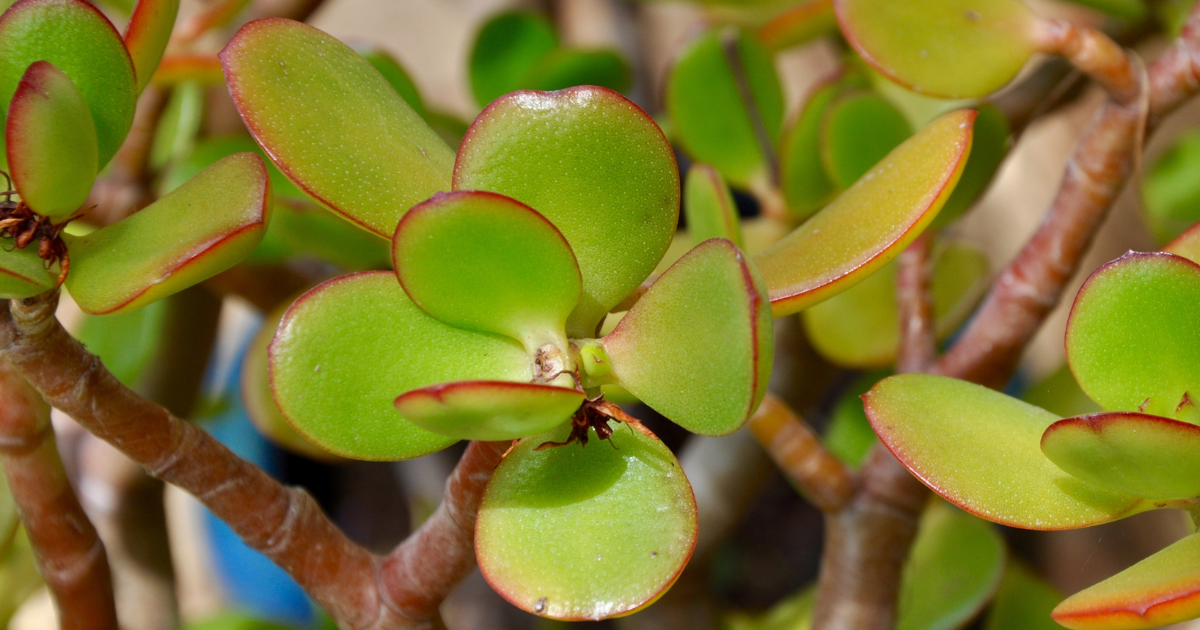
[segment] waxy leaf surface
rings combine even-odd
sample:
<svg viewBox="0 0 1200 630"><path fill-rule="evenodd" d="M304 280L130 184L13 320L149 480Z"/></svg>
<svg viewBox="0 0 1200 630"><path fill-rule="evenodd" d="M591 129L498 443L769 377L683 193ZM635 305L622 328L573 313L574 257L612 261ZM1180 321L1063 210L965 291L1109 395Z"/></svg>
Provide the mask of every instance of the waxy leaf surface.
<svg viewBox="0 0 1200 630"><path fill-rule="evenodd" d="M1129 630L1158 627L1200 616L1200 538L1200 534L1192 534L1110 578L1071 596L1054 609L1053 618L1059 623L1073 630Z"/></svg>
<svg viewBox="0 0 1200 630"><path fill-rule="evenodd" d="M1005 575L998 591L990 606L983 630L1061 630L1062 627L1051 618L1050 613L1062 599L1061 594L1052 586L1018 561L1010 561Z"/></svg>
<svg viewBox="0 0 1200 630"><path fill-rule="evenodd" d="M230 92L246 126L283 172L312 197L364 228L390 239L401 216L412 206L441 191L449 190L454 154L370 63L338 40L310 26L282 19L263 19L244 26L220 54Z"/></svg>
<svg viewBox="0 0 1200 630"><path fill-rule="evenodd" d="M740 428L764 396L773 354L773 326L765 289L759 276L730 241L714 239L697 246L663 274L638 301L603 342L612 363L612 374L616 383L672 421L693 432L705 435L724 435Z"/></svg>
<svg viewBox="0 0 1200 630"><path fill-rule="evenodd" d="M152 78L170 39L179 8L180 0L139 0L131 18L124 37L124 43L129 52L136 73L138 91L143 90Z"/></svg>
<svg viewBox="0 0 1200 630"><path fill-rule="evenodd" d="M827 174L822 160L821 143L822 128L829 104L839 92L839 85L832 83L820 88L812 95L802 109L793 126L786 131L781 142L780 155L780 184L790 216L793 220L803 220L825 205L837 190Z"/></svg>
<svg viewBox="0 0 1200 630"><path fill-rule="evenodd" d="M696 163L692 166L685 181L683 206L687 222L688 234L696 244L712 238L725 238L741 248L742 244L740 221L734 199L724 179L716 169L709 165Z"/></svg>
<svg viewBox="0 0 1200 630"><path fill-rule="evenodd" d="M823 123L821 143L823 162L832 182L839 188L848 188L911 135L912 131L903 115L893 105L880 95L868 92L852 92L835 99L827 108Z"/></svg>
<svg viewBox="0 0 1200 630"><path fill-rule="evenodd" d="M0 250L0 299L17 299L30 297L55 289L60 268L57 264L50 269L46 268L44 261L38 254L38 245L36 241L21 249L15 249L8 240Z"/></svg>
<svg viewBox="0 0 1200 630"><path fill-rule="evenodd" d="M833 202L770 249L756 256L755 260L770 290L772 306L776 317L798 312L854 285L893 259L932 221L957 183L970 151L974 111L960 110L940 117L897 148Z"/></svg>
<svg viewBox="0 0 1200 630"><path fill-rule="evenodd" d="M552 93L518 92L497 99L476 119L461 146L454 176L454 190L483 190L502 194L528 205L550 221L565 236L578 261L584 289L580 301L567 322L570 337L590 338L607 312L636 289L658 263L669 246L677 224L679 204L679 177L672 149L654 122L641 110L616 92L599 87L580 87Z"/></svg>
<svg viewBox="0 0 1200 630"><path fill-rule="evenodd" d="M207 279L239 262L252 252L266 232L271 198L266 166L259 156L249 153L239 153L217 162L182 186L144 209L119 222L79 237L63 235L72 258L66 286L84 313L105 314L134 309L172 294Z"/></svg>
<svg viewBox="0 0 1200 630"><path fill-rule="evenodd" d="M409 300L391 271L357 273L328 281L302 296L286 314L270 347L271 382L277 404L291 424L309 439L331 452L356 459L389 460L412 458L445 448L457 439L427 432L404 419L393 407L394 398L407 391L443 382L471 379L527 382L532 376L529 357L519 344L506 338L454 328L430 317Z"/></svg>
<svg viewBox="0 0 1200 630"><path fill-rule="evenodd" d="M1062 471L1043 455L1039 443L1046 428L1059 419L1056 415L984 387L940 376L909 374L885 378L863 397L865 409L875 431L893 454L926 485L948 500L970 512L995 522L1021 528L1050 530L1085 527L1115 520L1149 508L1149 504L1134 496L1093 486Z"/></svg>
<svg viewBox="0 0 1200 630"><path fill-rule="evenodd" d="M1182 233L1163 248L1163 251L1181 256L1199 264L1200 264L1200 222Z"/></svg>
<svg viewBox="0 0 1200 630"><path fill-rule="evenodd" d="M1108 487L1136 496L1157 500L1184 499L1200 495L1200 427L1186 422L1138 413L1116 412L1089 415L1061 420L1050 426L1042 437L1041 448L1047 457L1066 472L1098 486Z"/></svg>
<svg viewBox="0 0 1200 630"><path fill-rule="evenodd" d="M1184 258L1164 253L1131 253L1100 268L1089 277L1077 295L1067 324L1066 341L1068 360L1081 388L1107 411L1138 411L1171 418L1186 392L1194 396L1200 391L1200 276L1200 266Z"/></svg>
<svg viewBox="0 0 1200 630"><path fill-rule="evenodd" d="M23 201L38 213L54 219L64 218L79 209L87 199L98 169L97 137L91 114L82 96L69 77L49 62L39 61L31 65L20 81L9 108L6 126L6 149L13 182Z"/></svg>
<svg viewBox="0 0 1200 630"><path fill-rule="evenodd" d="M29 65L39 60L48 61L68 76L82 95L93 117L98 146L98 162L102 168L116 152L131 127L136 100L137 86L133 64L119 34L97 9L82 0L21 0L0 17L0 111L6 112L18 84Z"/></svg>
<svg viewBox="0 0 1200 630"><path fill-rule="evenodd" d="M503 94L519 89L522 81L544 56L548 55L557 45L557 38L551 24L542 16L522 11L515 11L497 15L485 24L476 38L469 62L469 73L472 92L480 105L486 105Z"/></svg>
<svg viewBox="0 0 1200 630"><path fill-rule="evenodd" d="M563 620L601 619L633 612L657 598L675 581L691 554L697 537L696 506L692 491L677 460L661 441L639 427L613 423L612 446L603 442L592 432L587 447L572 445L534 450L545 442L566 440L569 428L522 440L501 462L485 492L476 527L476 548L481 572L493 588L512 604L530 613Z"/></svg>
<svg viewBox="0 0 1200 630"><path fill-rule="evenodd" d="M565 238L547 219L525 205L499 194L471 191L441 194L413 208L399 223L393 241L393 263L400 282L412 301L432 316L449 325L465 329L502 334L521 341L531 354L544 344L553 343L564 351L568 344L563 334L566 319L578 303L582 284L579 268Z"/></svg>
<svg viewBox="0 0 1200 630"><path fill-rule="evenodd" d="M435 385L407 392L395 399L395 407L408 421L429 431L461 439L480 440L511 440L544 433L568 421L586 398L582 391L540 384L491 381L464 381Z"/></svg>

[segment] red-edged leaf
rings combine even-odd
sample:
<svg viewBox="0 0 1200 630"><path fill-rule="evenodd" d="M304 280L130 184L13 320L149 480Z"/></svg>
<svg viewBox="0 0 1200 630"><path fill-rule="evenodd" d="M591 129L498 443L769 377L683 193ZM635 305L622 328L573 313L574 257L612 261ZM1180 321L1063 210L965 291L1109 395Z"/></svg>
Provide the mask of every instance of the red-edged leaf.
<svg viewBox="0 0 1200 630"><path fill-rule="evenodd" d="M482 440L512 440L544 433L568 421L586 398L582 391L540 384L493 381L466 381L436 385L406 392L395 400L395 408L410 422L429 431L461 439Z"/></svg>
<svg viewBox="0 0 1200 630"><path fill-rule="evenodd" d="M149 83L163 55L171 35L179 7L179 0L139 0L131 18L123 40L133 62L137 78L137 84L139 92Z"/></svg>

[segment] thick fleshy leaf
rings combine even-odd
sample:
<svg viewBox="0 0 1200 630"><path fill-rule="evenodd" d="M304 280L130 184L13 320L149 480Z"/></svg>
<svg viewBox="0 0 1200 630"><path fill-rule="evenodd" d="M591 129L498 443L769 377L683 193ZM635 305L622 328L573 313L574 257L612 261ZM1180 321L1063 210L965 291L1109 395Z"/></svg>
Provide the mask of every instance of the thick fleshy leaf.
<svg viewBox="0 0 1200 630"><path fill-rule="evenodd" d="M549 91L584 85L592 85L604 87L620 92L628 91L632 81L632 69L621 54L615 49L583 50L557 49L544 56L530 71L520 84L521 89L529 89Z"/></svg>
<svg viewBox="0 0 1200 630"><path fill-rule="evenodd" d="M573 445L535 450L548 441L565 441L569 428L522 440L501 462L485 492L476 527L476 548L480 569L491 586L512 604L528 612L563 620L601 619L630 613L652 602L672 585L691 555L697 538L696 503L680 465L664 444L640 426L614 424L611 447L592 434L586 448Z"/></svg>
<svg viewBox="0 0 1200 630"><path fill-rule="evenodd" d="M907 374L884 379L863 397L867 414L876 433L896 457L931 489L963 509L994 522L1021 528L1051 530L1085 527L1111 521L1151 508L1151 504L1133 496L1093 486L1060 470L1041 453L1040 442L1043 431L1060 418L1053 414L990 389L955 379L929 375Z"/></svg>
<svg viewBox="0 0 1200 630"><path fill-rule="evenodd" d="M772 144L778 143L784 111L782 90L771 59L756 41L732 30L711 31L692 42L679 56L670 75L666 89L666 105L675 126L675 135L688 153L697 161L713 165L734 185L758 190L770 184L769 162L761 147L758 126ZM741 68L735 73L733 64L736 59Z"/></svg>
<svg viewBox="0 0 1200 630"><path fill-rule="evenodd" d="M6 129L6 153L13 182L23 201L38 213L54 219L66 217L79 209L87 199L98 169L97 136L87 104L68 76L48 62L40 61L32 64L21 79L9 107Z"/></svg>
<svg viewBox="0 0 1200 630"><path fill-rule="evenodd" d="M124 43L129 52L137 78L137 84L139 92L150 82L161 59L171 36L179 8L179 0L139 0L132 15L124 37Z"/></svg>
<svg viewBox="0 0 1200 630"><path fill-rule="evenodd" d="M663 274L635 304L612 333L601 340L611 360L612 379L661 414L690 431L705 435L725 435L742 426L764 396L773 354L773 325L763 282L741 252L729 241L714 239L697 246Z"/></svg>
<svg viewBox="0 0 1200 630"><path fill-rule="evenodd" d="M835 0L834 5L841 28L851 46L869 63L884 74L919 93L948 98L982 97L1001 88L1017 74L1035 51L1035 17L1022 0L911 0L904 2L889 0Z"/></svg>
<svg viewBox="0 0 1200 630"><path fill-rule="evenodd" d="M566 238L576 256L583 279L583 293L566 326L570 337L591 338L606 312L634 291L655 267L668 248L679 217L679 176L671 147L651 118L629 101L612 90L586 86L552 93L519 92L496 99L474 122L460 149L454 175L454 190L484 190L506 195L531 207L555 225Z"/></svg>
<svg viewBox="0 0 1200 630"><path fill-rule="evenodd" d="M1197 223L1181 234L1164 247L1163 251L1183 257L1200 264L1200 223Z"/></svg>
<svg viewBox="0 0 1200 630"><path fill-rule="evenodd" d="M567 422L585 400L583 391L539 384L492 381L464 381L435 385L407 392L395 399L395 408L410 422L429 431L461 439L480 440L510 440L541 434Z"/></svg>
<svg viewBox="0 0 1200 630"><path fill-rule="evenodd" d="M870 92L851 92L834 99L828 106L822 126L821 145L823 163L832 182L840 189L847 188L870 170L912 134L907 120L893 105L881 96Z"/></svg>
<svg viewBox="0 0 1200 630"><path fill-rule="evenodd" d="M1059 623L1073 630L1129 630L1158 627L1200 616L1200 546L1200 534L1192 534L1110 578L1071 596L1054 609L1053 618Z"/></svg>
<svg viewBox="0 0 1200 630"><path fill-rule="evenodd" d="M489 20L483 27L476 39L469 62L469 72L472 91L479 105L486 105L503 94L520 89L522 81L544 56L548 55L557 45L557 39L553 27L545 18L530 12L516 11L501 14Z"/></svg>
<svg viewBox="0 0 1200 630"><path fill-rule="evenodd" d="M1012 143L1012 136L1007 118L1000 109L988 102L977 106L978 114L975 121L971 151L967 163L956 187L930 228L937 229L948 224L971 208L987 189L1007 154Z"/></svg>
<svg viewBox="0 0 1200 630"><path fill-rule="evenodd" d="M832 0L808 0L796 6L785 10L758 29L757 34L759 40L771 51L777 51L802 44L819 37L837 32L837 23Z"/></svg>
<svg viewBox="0 0 1200 630"><path fill-rule="evenodd" d="M938 500L926 509L921 519L917 536L904 567L898 600L896 629L901 630L953 630L963 627L980 613L997 590L1004 572L1006 549L1004 542L994 526Z"/></svg>
<svg viewBox="0 0 1200 630"><path fill-rule="evenodd" d="M929 225L953 190L963 169L971 147L973 111L961 110L942 116L901 145L826 208L803 224L772 248L756 256L755 260L770 290L772 306L776 317L798 312L854 285L893 259Z"/></svg>
<svg viewBox="0 0 1200 630"><path fill-rule="evenodd" d="M211 85L224 82L224 75L220 59L216 55L189 53L183 53L165 56L159 63L151 80L158 85L168 86L186 82L194 82L205 85Z"/></svg>
<svg viewBox="0 0 1200 630"><path fill-rule="evenodd" d="M20 522L15 503L12 495L3 475L0 475L0 557L5 556L8 552Z"/></svg>
<svg viewBox="0 0 1200 630"><path fill-rule="evenodd" d="M98 164L105 165L120 146L131 126L136 102L137 85L133 64L119 34L97 9L82 0L23 0L13 6L0 17L0 111L6 112L19 81L31 63L41 60L49 62L67 75L82 95L93 117L98 145Z"/></svg>
<svg viewBox="0 0 1200 630"><path fill-rule="evenodd" d="M802 318L812 344L825 357L836 364L862 369L886 367L894 362L900 336L898 312L896 302L896 267L894 263L889 264L862 282L831 298L804 311ZM935 257L931 285L937 338L944 339L954 332L968 317L986 288L989 271L988 259L981 253L969 247L952 245L939 252Z"/></svg>
<svg viewBox="0 0 1200 630"><path fill-rule="evenodd" d="M740 220L732 194L720 172L710 165L696 163L690 168L685 184L683 204L689 235L694 242L698 243L713 238L724 238L742 247Z"/></svg>
<svg viewBox="0 0 1200 630"><path fill-rule="evenodd" d="M564 323L580 299L582 280L572 251L563 235L545 218L527 206L502 195L474 190L441 194L413 208L399 223L393 241L393 263L401 285L415 304L440 321L459 328L501 334L521 341L531 354L548 342L565 351Z"/></svg>
<svg viewBox="0 0 1200 630"><path fill-rule="evenodd" d="M1137 496L1156 500L1185 499L1200 495L1200 427L1186 422L1138 413L1117 412L1096 414L1060 420L1049 427L1042 437L1041 448L1047 457L1066 472L1098 486L1107 487Z"/></svg>
<svg viewBox="0 0 1200 630"><path fill-rule="evenodd" d="M454 154L370 63L338 40L312 27L284 19L261 19L244 26L220 54L231 95L247 127L284 174L317 200L366 229L390 239L403 212L437 192L449 190Z"/></svg>
<svg viewBox="0 0 1200 630"><path fill-rule="evenodd" d="M0 242L0 295L0 299L17 299L31 297L55 289L60 269L57 262L51 269L47 269L44 260L39 257L37 243L34 242L22 249L16 249L9 240Z"/></svg>
<svg viewBox="0 0 1200 630"><path fill-rule="evenodd" d="M1200 393L1200 317L1200 265L1181 257L1163 253L1131 253L1103 266L1091 275L1080 290L1072 307L1066 333L1067 356L1073 372L1083 390L1107 411L1138 411L1170 418L1186 393Z"/></svg>
<svg viewBox="0 0 1200 630"><path fill-rule="evenodd" d="M417 89L407 71L389 54L385 51L380 49L359 50L362 55L387 81L419 116L425 118L428 113Z"/></svg>
<svg viewBox="0 0 1200 630"><path fill-rule="evenodd" d="M470 379L528 382L532 374L529 357L518 343L498 336L456 329L428 316L409 300L390 271L355 273L328 281L302 296L286 314L270 347L271 380L275 398L285 417L306 437L331 452L356 459L389 460L413 458L444 448L457 440L426 431L405 420L392 406L397 394L442 382Z"/></svg>
<svg viewBox="0 0 1200 630"><path fill-rule="evenodd" d="M73 299L86 313L103 314L132 310L196 284L238 263L252 252L266 231L271 199L266 167L259 155L240 153L221 160L176 190L122 221L79 237L64 235L71 257L70 271L66 283Z"/></svg>
<svg viewBox="0 0 1200 630"><path fill-rule="evenodd" d="M1146 169L1141 190L1147 224L1159 243L1169 241L1200 220L1200 182L1193 175L1200 166L1200 132L1192 131L1182 134L1174 140L1169 149Z"/></svg>
<svg viewBox="0 0 1200 630"><path fill-rule="evenodd" d="M126 386L135 387L151 360L161 340L166 314L163 302L155 302L145 307L113 315L95 316L85 316L75 336L93 354L100 358L106 368Z"/></svg>
<svg viewBox="0 0 1200 630"><path fill-rule="evenodd" d="M826 110L841 88L836 82L831 82L814 92L802 109L793 126L786 131L781 142L780 157L780 184L790 216L794 220L799 221L805 219L825 205L837 190L827 174L822 163L821 138Z"/></svg>
<svg viewBox="0 0 1200 630"><path fill-rule="evenodd" d="M1059 630L1063 627L1053 621L1050 615L1055 606L1061 601L1062 597L1056 589L1018 561L1009 560L1008 568L989 610L984 626L984 630Z"/></svg>

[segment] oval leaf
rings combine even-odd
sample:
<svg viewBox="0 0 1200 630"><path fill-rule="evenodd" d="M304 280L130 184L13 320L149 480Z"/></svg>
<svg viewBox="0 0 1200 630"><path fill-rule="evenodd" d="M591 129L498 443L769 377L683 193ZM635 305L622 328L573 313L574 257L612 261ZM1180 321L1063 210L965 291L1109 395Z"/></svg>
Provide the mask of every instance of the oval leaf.
<svg viewBox="0 0 1200 630"><path fill-rule="evenodd" d="M567 331L571 337L590 338L605 315L644 281L668 249L678 221L679 177L671 147L651 118L624 97L608 89L586 86L552 93L519 92L497 99L475 120L462 144L455 167L454 190L483 190L502 194L528 205L553 223L567 239L579 263L583 281L583 296L568 320Z"/></svg>
<svg viewBox="0 0 1200 630"><path fill-rule="evenodd" d="M889 0L835 0L834 5L841 28L851 46L870 64L885 75L919 93L948 98L982 97L1001 88L1017 74L1035 51L1035 17L1022 0L911 0L904 2Z"/></svg>
<svg viewBox="0 0 1200 630"><path fill-rule="evenodd" d="M403 212L437 192L449 190L454 157L451 151L369 62L336 39L310 26L283 19L262 19L243 26L220 54L230 92L246 126L284 174L317 200L363 228L390 239Z"/></svg>
<svg viewBox="0 0 1200 630"><path fill-rule="evenodd" d="M47 270L44 260L38 255L37 243L34 242L22 249L17 249L6 242L0 249L0 299L18 299L30 297L52 290L58 286L59 265Z"/></svg>
<svg viewBox="0 0 1200 630"><path fill-rule="evenodd" d="M1152 507L1136 497L1092 486L1060 470L1043 455L1039 446L1042 433L1059 418L1046 411L978 385L939 376L908 374L883 379L863 397L867 414L876 433L893 454L926 485L951 502L976 515L1001 524L1030 529L1052 530L1084 527L1112 521Z"/></svg>
<svg viewBox="0 0 1200 630"><path fill-rule="evenodd" d="M108 20L93 6L81 0L22 0L0 16L0 111L6 111L21 79L29 65L40 60L49 62L69 76L87 104L94 122L98 149L98 163L103 168L119 148L131 126L136 102L137 84L132 62L120 36Z"/></svg>
<svg viewBox="0 0 1200 630"><path fill-rule="evenodd" d="M1103 266L1091 275L1077 294L1067 325L1066 346L1069 364L1082 389L1107 411L1138 411L1170 418L1186 393L1200 393L1200 315L1200 266L1182 257L1160 253L1132 253Z"/></svg>
<svg viewBox="0 0 1200 630"><path fill-rule="evenodd" d="M821 132L821 146L823 163L832 182L840 189L849 187L910 136L912 132L907 121L897 108L880 95L863 91L844 94L833 100L826 110Z"/></svg>
<svg viewBox="0 0 1200 630"><path fill-rule="evenodd" d="M6 126L6 153L14 185L24 202L36 212L54 219L66 217L79 209L87 199L98 169L97 137L91 114L82 96L69 77L49 62L39 61L31 65L22 78L10 104Z"/></svg>
<svg viewBox="0 0 1200 630"><path fill-rule="evenodd" d="M663 274L633 306L614 331L602 340L611 362L614 381L660 413L690 431L705 435L726 435L742 426L764 396L773 354L773 325L763 283L738 249L729 241L714 239L697 246Z"/></svg>
<svg viewBox="0 0 1200 630"><path fill-rule="evenodd" d="M409 300L390 271L356 273L331 280L306 293L288 310L270 347L270 373L275 399L287 420L306 437L331 452L356 459L381 460L405 459L436 452L457 440L426 431L405 420L392 406L397 394L429 385L466 379L528 381L532 374L527 353L516 343L502 337L453 328L425 314Z"/></svg>
<svg viewBox="0 0 1200 630"><path fill-rule="evenodd" d="M964 167L971 144L974 111L960 110L942 116L897 148L827 207L768 250L756 256L755 260L770 290L772 305L776 318L797 312L847 289L895 258L934 218L954 188Z"/></svg>
<svg viewBox="0 0 1200 630"><path fill-rule="evenodd" d="M511 440L544 433L568 421L586 398L582 391L540 384L487 381L467 381L436 385L410 391L395 399L395 408L410 422L429 431L461 439L480 440Z"/></svg>
<svg viewBox="0 0 1200 630"><path fill-rule="evenodd" d="M685 185L683 203L689 235L693 241L698 243L713 238L724 238L742 247L740 220L732 194L720 173L710 165L695 163L689 170Z"/></svg>
<svg viewBox="0 0 1200 630"><path fill-rule="evenodd" d="M85 313L106 314L130 310L165 297L207 279L239 262L252 252L266 232L271 197L266 166L258 155L239 153L220 160L174 191L122 221L79 237L63 235L72 259L66 285L73 298Z"/></svg>
<svg viewBox="0 0 1200 630"><path fill-rule="evenodd" d="M563 350L568 346L563 331L567 318L578 302L582 284L579 268L565 238L550 222L529 207L500 194L472 191L441 194L413 208L399 223L393 241L393 261L399 281L410 298L426 312L450 326L506 335L522 342L531 354L548 342Z"/></svg>
<svg viewBox="0 0 1200 630"><path fill-rule="evenodd" d="M656 599L675 581L692 553L697 537L696 505L692 492L676 458L660 441L643 428L627 424L613 427L612 446L594 438L585 448L572 445L535 450L545 442L566 440L569 430L565 427L549 434L524 439L502 460L485 492L476 527L476 548L481 572L493 588L512 604L530 613L563 620L601 619L631 613Z"/></svg>
<svg viewBox="0 0 1200 630"><path fill-rule="evenodd" d="M139 0L132 15L124 37L124 43L129 52L137 78L137 87L139 92L145 88L152 78L170 39L179 8L179 0Z"/></svg>
<svg viewBox="0 0 1200 630"><path fill-rule="evenodd" d="M829 104L839 92L840 86L835 80L819 88L807 101L792 127L787 130L781 142L780 157L780 184L790 216L794 220L799 221L807 218L826 204L837 190L827 174L822 163L821 140L822 127Z"/></svg>
<svg viewBox="0 0 1200 630"><path fill-rule="evenodd" d="M1195 262L1200 263L1200 222L1188 229L1163 248L1163 251L1181 256Z"/></svg>
<svg viewBox="0 0 1200 630"><path fill-rule="evenodd" d="M488 21L477 36L470 56L469 73L472 92L480 106L486 105L502 95L523 88L522 82L538 62L557 47L557 39L553 27L545 18L533 13L522 11L500 13Z"/></svg>

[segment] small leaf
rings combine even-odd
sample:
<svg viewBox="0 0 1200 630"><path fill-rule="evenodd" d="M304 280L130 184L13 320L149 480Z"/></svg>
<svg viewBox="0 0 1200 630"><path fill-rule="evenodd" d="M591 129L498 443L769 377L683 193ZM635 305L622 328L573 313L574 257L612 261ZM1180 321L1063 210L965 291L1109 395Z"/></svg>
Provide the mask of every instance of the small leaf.
<svg viewBox="0 0 1200 630"><path fill-rule="evenodd" d="M416 86L407 72L392 56L382 49L373 48L358 51L387 81L416 113L424 119L427 115L427 111Z"/></svg>
<svg viewBox="0 0 1200 630"><path fill-rule="evenodd" d="M837 33L838 28L832 0L808 0L794 7L784 10L758 29L757 34L758 38L768 50L773 52L800 45L822 36Z"/></svg>
<svg viewBox="0 0 1200 630"><path fill-rule="evenodd" d="M1200 427L1189 423L1145 414L1118 412L1096 414L1060 420L1049 427L1042 437L1041 448L1048 458L1065 471L1095 485L1154 500L1186 499L1200 495L1200 460L1195 456L1200 450Z"/></svg>
<svg viewBox="0 0 1200 630"><path fill-rule="evenodd" d="M79 209L87 199L98 169L96 131L87 105L69 77L49 62L39 61L31 65L22 78L9 107L6 129L6 149L13 182L23 201L35 211L52 219L64 218Z"/></svg>
<svg viewBox="0 0 1200 630"><path fill-rule="evenodd" d="M212 85L224 82L224 75L220 59L216 55L191 53L179 53L165 56L159 63L151 80L155 85L170 86L185 82L194 82L204 85Z"/></svg>
<svg viewBox="0 0 1200 630"><path fill-rule="evenodd" d="M97 9L82 0L21 0L0 17L0 111L6 112L20 80L29 65L40 60L49 62L70 78L88 106L94 121L98 150L98 163L102 168L110 160L123 141L132 124L136 98L137 83L131 59L117 31Z"/></svg>
<svg viewBox="0 0 1200 630"><path fill-rule="evenodd" d="M540 384L487 381L466 381L435 385L410 391L395 399L395 408L405 419L429 431L461 439L480 440L511 440L544 433L568 421L586 398L582 391Z"/></svg>
<svg viewBox="0 0 1200 630"><path fill-rule="evenodd" d="M393 262L401 285L414 303L432 316L449 325L470 330L502 334L521 341L531 354L548 342L563 350L568 346L563 332L566 320L580 299L581 285L580 271L566 239L550 222L529 207L502 195L484 192L462 191L438 195L412 209L400 222L393 240Z"/></svg>
<svg viewBox="0 0 1200 630"><path fill-rule="evenodd" d="M889 0L834 0L834 6L843 32L854 50L880 72L919 93L948 98L982 97L1001 88L1017 74L1035 51L1035 17L1022 0L912 0L904 2Z"/></svg>
<svg viewBox="0 0 1200 630"><path fill-rule="evenodd" d="M903 115L882 96L865 91L845 93L834 99L827 107L821 133L822 160L832 182L840 189L848 188L911 135L912 131Z"/></svg>
<svg viewBox="0 0 1200 630"><path fill-rule="evenodd" d="M715 238L696 247L663 274L637 302L603 343L611 360L613 381L666 417L692 432L707 435L725 435L742 426L764 396L773 354L773 325L762 281L733 243Z"/></svg>
<svg viewBox="0 0 1200 630"><path fill-rule="evenodd" d="M66 284L70 294L85 313L106 314L130 310L165 297L207 279L239 262L251 252L262 238L267 226L270 195L266 166L256 154L239 153L219 161L176 190L122 221L79 237L63 235L72 259Z"/></svg>
<svg viewBox="0 0 1200 630"><path fill-rule="evenodd" d="M698 243L713 238L725 238L741 248L742 244L740 222L736 206L732 194L720 173L713 167L705 164L695 163L689 170L685 186L683 203L689 234L694 242Z"/></svg>
<svg viewBox="0 0 1200 630"><path fill-rule="evenodd" d="M798 221L805 219L825 205L837 190L827 174L822 163L821 142L822 127L829 104L840 91L840 85L836 82L831 82L817 89L804 106L792 127L786 131L781 142L780 157L780 184L791 219Z"/></svg>
<svg viewBox="0 0 1200 630"><path fill-rule="evenodd" d="M1163 248L1163 251L1181 256L1199 264L1200 262L1200 223L1197 223L1174 239Z"/></svg>
<svg viewBox="0 0 1200 630"><path fill-rule="evenodd" d="M583 296L568 320L567 331L571 337L590 338L607 312L635 290L649 275L668 248L677 225L679 204L679 177L671 147L651 118L624 97L608 89L585 86L553 93L519 92L496 99L476 120L462 143L455 168L454 190L485 190L508 196L533 208L562 232L576 255L583 280Z"/></svg>
<svg viewBox="0 0 1200 630"><path fill-rule="evenodd" d="M1039 577L1019 562L1010 560L1007 571L987 615L984 630L1058 630L1062 627L1051 619L1050 614L1054 607L1061 601L1062 597L1054 587Z"/></svg>
<svg viewBox="0 0 1200 630"><path fill-rule="evenodd" d="M1009 526L1045 530L1077 528L1106 523L1153 507L1137 497L1092 486L1060 470L1042 454L1040 447L1041 434L1059 418L1046 411L978 385L939 376L910 374L885 378L863 397L866 412L876 433L893 454L926 485L951 502L980 517Z"/></svg>
<svg viewBox="0 0 1200 630"><path fill-rule="evenodd" d="M398 393L443 382L472 379L528 382L531 376L529 355L515 342L498 336L472 332L451 327L425 314L408 299L391 271L357 273L331 280L304 294L287 312L270 347L271 382L277 404L290 423L308 439L336 454L357 459L380 460L408 459L440 450L457 440L426 431L405 420L392 406Z"/></svg>
<svg viewBox="0 0 1200 630"><path fill-rule="evenodd" d="M1200 563L1195 562L1200 555L1200 534L1192 534L1115 575L1066 599L1053 612L1054 620L1073 630L1129 630L1158 627L1200 616Z"/></svg>
<svg viewBox="0 0 1200 630"><path fill-rule="evenodd" d="M20 521L14 499L3 475L0 475L0 559L7 555L17 531Z"/></svg>
<svg viewBox="0 0 1200 630"><path fill-rule="evenodd" d="M36 241L22 249L16 249L10 241L0 241L0 299L18 299L30 297L52 290L57 286L59 268L57 264L48 270L38 254Z"/></svg>
<svg viewBox="0 0 1200 630"><path fill-rule="evenodd" d="M641 426L614 425L611 447L593 433L586 447L572 445L535 450L545 442L566 440L569 427L520 441L500 464L486 490L476 525L476 546L480 569L489 584L508 601L524 611L556 619L571 620L601 619L632 613L658 598L676 580L691 554L697 537L696 504L689 485L674 455L656 438Z"/></svg>
<svg viewBox="0 0 1200 630"><path fill-rule="evenodd" d="M155 302L144 307L113 315L95 316L85 316L75 336L93 354L100 358L106 368L126 386L135 387L152 358L156 347L160 344L165 320L165 311L163 302Z"/></svg>
<svg viewBox="0 0 1200 630"><path fill-rule="evenodd" d="M165 51L173 29L179 8L179 0L139 0L132 15L124 37L124 43L129 52L137 78L137 88L140 93L150 81Z"/></svg>
<svg viewBox="0 0 1200 630"><path fill-rule="evenodd" d="M483 27L476 39L470 56L469 69L471 88L477 102L483 107L502 95L521 88L521 82L545 55L550 53L557 45L557 38L550 23L539 15L523 11L515 11L500 14L490 19Z"/></svg>
<svg viewBox="0 0 1200 630"><path fill-rule="evenodd" d="M797 312L849 288L893 259L932 221L954 188L965 164L971 145L974 111L960 110L941 117L894 150L879 164L833 202L770 249L756 256L755 260L770 290L773 311L777 317Z"/></svg>
<svg viewBox="0 0 1200 630"><path fill-rule="evenodd" d="M988 102L977 106L978 115L975 120L972 146L967 163L956 187L932 225L930 229L939 229L968 211L987 189L1008 153L1012 143L1012 137L1007 118L1000 109Z"/></svg>
<svg viewBox="0 0 1200 630"><path fill-rule="evenodd" d="M1200 392L1200 338L1195 334L1200 328L1200 266L1184 258L1165 253L1131 253L1101 267L1090 276L1077 295L1067 324L1066 341L1067 356L1073 372L1083 390L1106 411L1135 411L1170 417L1185 394Z"/></svg>
<svg viewBox="0 0 1200 630"><path fill-rule="evenodd" d="M632 69L622 55L616 49L583 50L557 49L542 57L521 82L520 89L529 89L550 91L585 85L605 87L618 92L627 92L632 82Z"/></svg>
<svg viewBox="0 0 1200 630"><path fill-rule="evenodd" d="M401 216L409 208L437 192L449 190L454 154L367 61L336 39L308 25L281 19L260 19L243 27L221 53L230 93L247 127L283 172L312 197L363 228L390 239Z"/></svg>

